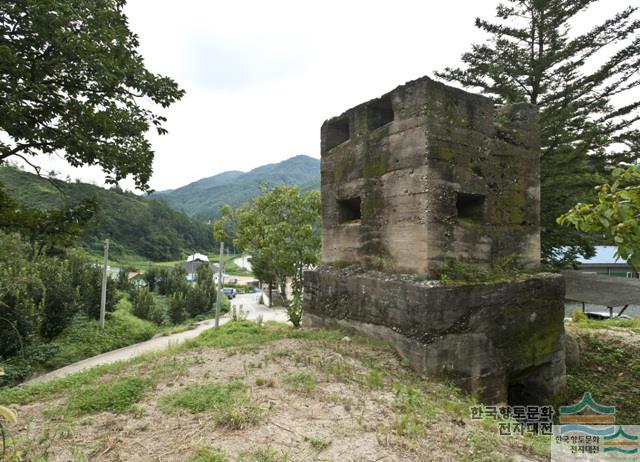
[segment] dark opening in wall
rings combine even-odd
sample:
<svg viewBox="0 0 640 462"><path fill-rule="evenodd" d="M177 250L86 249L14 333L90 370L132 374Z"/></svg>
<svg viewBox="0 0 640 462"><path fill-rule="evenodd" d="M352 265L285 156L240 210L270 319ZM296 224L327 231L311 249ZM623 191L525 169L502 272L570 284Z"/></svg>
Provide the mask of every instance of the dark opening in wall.
<svg viewBox="0 0 640 462"><path fill-rule="evenodd" d="M457 215L459 219L464 219L468 220L481 221L483 220L484 213L483 213L485 197L483 195L469 194L458 192L456 203Z"/></svg>
<svg viewBox="0 0 640 462"><path fill-rule="evenodd" d="M517 405L520 406L535 405L539 403L544 403L548 398L548 390L546 387L545 373L550 366L548 365L534 366L527 369L517 377L509 379L507 400L508 404L513 406Z"/></svg>
<svg viewBox="0 0 640 462"><path fill-rule="evenodd" d="M324 132L324 140L325 142L324 149L329 150L350 139L350 126L348 117L341 117L343 118L336 119L328 123Z"/></svg>
<svg viewBox="0 0 640 462"><path fill-rule="evenodd" d="M390 96L388 95L380 98L370 103L367 108L368 127L370 131L394 121L394 114Z"/></svg>
<svg viewBox="0 0 640 462"><path fill-rule="evenodd" d="M353 198L338 200L339 215L340 223L350 223L359 221L361 218L361 197L353 197Z"/></svg>

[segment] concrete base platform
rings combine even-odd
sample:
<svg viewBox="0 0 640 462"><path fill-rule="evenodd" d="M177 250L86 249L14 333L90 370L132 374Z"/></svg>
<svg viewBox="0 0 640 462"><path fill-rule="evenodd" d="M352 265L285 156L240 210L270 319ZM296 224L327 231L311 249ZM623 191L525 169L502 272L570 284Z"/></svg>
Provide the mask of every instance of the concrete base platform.
<svg viewBox="0 0 640 462"><path fill-rule="evenodd" d="M416 282L410 275L391 275L367 271L354 267L343 269L322 267L317 270L305 272L304 321L307 326L339 325L388 342L404 357L408 359L414 369L432 376L448 378L465 390L476 395L479 400L489 403L546 404L565 384L564 329L564 281L561 275L546 273L535 274L518 281L464 285L448 285L435 281Z"/></svg>

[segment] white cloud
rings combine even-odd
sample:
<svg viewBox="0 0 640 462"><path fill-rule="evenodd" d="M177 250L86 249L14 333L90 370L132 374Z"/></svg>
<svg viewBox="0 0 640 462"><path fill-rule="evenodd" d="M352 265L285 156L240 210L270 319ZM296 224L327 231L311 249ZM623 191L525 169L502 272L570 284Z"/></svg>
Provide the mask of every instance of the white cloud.
<svg viewBox="0 0 640 462"><path fill-rule="evenodd" d="M459 56L478 35L472 25L476 15L492 15L494 7L490 2L460 2L456 5L419 1L326 1L313 3L296 1L184 2L156 1L130 0L127 10L133 30L140 35L142 53L150 69L174 77L187 91L185 98L167 111L169 135L152 138L156 152L155 173L151 184L157 189L176 187L205 176L232 169L246 170L298 154L319 155L319 130L323 121L363 101L377 96L404 82L457 62Z"/></svg>
<svg viewBox="0 0 640 462"><path fill-rule="evenodd" d="M492 18L496 5L495 1L462 0L446 2L427 2L423 0L369 1L325 0L321 2L304 2L297 0L245 1L165 0L130 0L126 9L132 30L140 36L141 51L150 70L171 76L188 92L184 98L165 112L169 134L161 137L150 135L156 154L151 185L156 189L172 188L227 170L245 170L300 154L319 156L319 130L323 121L355 105L384 93L405 82L458 63L460 55L484 36L473 25L475 17ZM70 176L99 179L100 175L96 169L85 169ZM55 168L66 173L72 170L57 163Z"/></svg>

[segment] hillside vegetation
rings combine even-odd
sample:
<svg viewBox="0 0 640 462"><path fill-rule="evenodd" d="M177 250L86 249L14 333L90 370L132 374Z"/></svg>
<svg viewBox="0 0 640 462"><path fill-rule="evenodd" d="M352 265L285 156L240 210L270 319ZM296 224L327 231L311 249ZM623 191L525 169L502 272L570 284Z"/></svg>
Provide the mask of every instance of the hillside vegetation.
<svg viewBox="0 0 640 462"><path fill-rule="evenodd" d="M155 261L176 260L195 250L205 252L215 247L209 226L169 207L161 201L152 200L113 188L108 190L94 185L78 182L68 182L53 179L55 186L50 181L12 167L0 167L0 182L12 197L23 205L45 210L67 206L74 206L84 199L95 198L100 209L87 228L80 233L80 243L84 248L93 253L102 252L104 239L109 238L111 255L116 258L128 255L140 256Z"/></svg>
<svg viewBox="0 0 640 462"><path fill-rule="evenodd" d="M219 209L221 205L227 204L234 208L249 202L254 197L260 195L260 184L265 182L272 186L283 184L299 186L302 191L309 190L319 190L320 184L320 160L304 155L299 155L278 163L265 165L245 173L237 171L230 171L196 181L180 188L155 193L151 196L160 198L177 210L182 210L190 215L203 219L208 219L219 216Z"/></svg>

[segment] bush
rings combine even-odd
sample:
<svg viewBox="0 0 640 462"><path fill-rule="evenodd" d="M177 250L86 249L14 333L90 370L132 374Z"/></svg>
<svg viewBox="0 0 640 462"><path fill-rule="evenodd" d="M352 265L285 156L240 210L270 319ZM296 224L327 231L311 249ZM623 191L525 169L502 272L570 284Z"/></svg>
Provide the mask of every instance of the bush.
<svg viewBox="0 0 640 462"><path fill-rule="evenodd" d="M126 267L121 269L121 270L118 274L115 285L118 290L122 291L127 292L133 288L133 284L129 281L129 273L137 271L132 267Z"/></svg>
<svg viewBox="0 0 640 462"><path fill-rule="evenodd" d="M172 269L168 269L164 268L160 269L158 275L157 287L159 295L165 295L170 296L177 293L186 291L190 285L186 279L186 270L179 266Z"/></svg>
<svg viewBox="0 0 640 462"><path fill-rule="evenodd" d="M142 288L132 293L132 313L139 318L147 320L150 320L151 313L155 310L155 301L151 292L147 288Z"/></svg>
<svg viewBox="0 0 640 462"><path fill-rule="evenodd" d="M18 355L23 355L26 347L54 337L64 330L76 314L83 313L95 319L99 316L101 292L101 269L93 267L76 253L71 252L63 259L46 255L36 252L17 234L7 234L0 232L0 329L3 333L0 337L0 361ZM108 285L106 310L112 312L117 301L114 285Z"/></svg>
<svg viewBox="0 0 640 462"><path fill-rule="evenodd" d="M212 300L207 292L199 286L188 289L185 294L186 302L186 309L189 317L196 317L196 316L211 312L212 308Z"/></svg>
<svg viewBox="0 0 640 462"><path fill-rule="evenodd" d="M74 252L67 255L65 263L69 265L69 275L73 281L73 285L78 291L80 305L88 316L94 319L99 319L101 298L102 272L102 268L91 264L80 255ZM115 284L107 283L106 312L114 311L118 300L116 288Z"/></svg>
<svg viewBox="0 0 640 462"><path fill-rule="evenodd" d="M151 267L144 273L143 277L148 287L149 291L155 291L159 282L160 276L162 269L155 267Z"/></svg>
<svg viewBox="0 0 640 462"><path fill-rule="evenodd" d="M185 294L182 292L177 292L170 297L170 302L169 316L173 324L179 324L183 322L187 319L188 315L187 310L187 300Z"/></svg>
<svg viewBox="0 0 640 462"><path fill-rule="evenodd" d="M572 313L572 321L575 322L579 322L584 321L588 319L586 315L586 314L581 311L577 310L574 310Z"/></svg>

